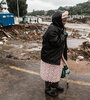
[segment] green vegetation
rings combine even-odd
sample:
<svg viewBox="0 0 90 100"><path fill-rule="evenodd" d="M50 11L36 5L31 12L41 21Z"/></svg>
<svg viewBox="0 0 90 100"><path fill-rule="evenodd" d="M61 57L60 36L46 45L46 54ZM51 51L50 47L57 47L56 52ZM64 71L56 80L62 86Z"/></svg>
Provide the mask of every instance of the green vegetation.
<svg viewBox="0 0 90 100"><path fill-rule="evenodd" d="M68 6L64 7L59 7L58 10L62 10L63 11L68 10L70 15L90 15L90 1L82 3L75 5L77 6L67 7ZM38 10L40 11L36 10L38 11L33 11L32 13L28 13L28 15L35 15L33 16L40 15L50 15L48 16L54 15L52 14L56 11L55 10L51 10L47 11L47 12L46 14L44 10Z"/></svg>
<svg viewBox="0 0 90 100"><path fill-rule="evenodd" d="M18 13L17 12L17 0L5 0L7 1L8 9L10 13L14 13L16 17ZM27 7L26 0L18 0L19 8L19 14L21 17L27 14Z"/></svg>
<svg viewBox="0 0 90 100"><path fill-rule="evenodd" d="M26 14L29 15L35 16L38 15L45 15L50 16L56 11L54 10L50 10L46 11L42 10L35 10L37 11L33 10L33 12Z"/></svg>
<svg viewBox="0 0 90 100"><path fill-rule="evenodd" d="M30 15L34 16L39 15L44 15L45 13L45 11L43 10L36 10L38 11L33 10L33 12L27 14Z"/></svg>
<svg viewBox="0 0 90 100"><path fill-rule="evenodd" d="M70 15L78 15L76 14L81 15L90 15L90 1L87 2L78 4L76 6L70 7L59 7L58 11L59 10L68 10L70 13Z"/></svg>
<svg viewBox="0 0 90 100"><path fill-rule="evenodd" d="M52 16L55 12L55 10L49 10L49 12L48 10L46 15Z"/></svg>
<svg viewBox="0 0 90 100"><path fill-rule="evenodd" d="M81 15L90 15L90 1L87 2L78 4L76 6L70 7L65 6L67 7L59 7L58 10L63 10L61 11L68 10L70 15L78 15L76 14ZM34 16L39 15L43 15L52 16L55 11L56 10L50 10L46 11L42 10L36 10L38 11L33 10L33 12L27 14L27 6L26 1L27 0L18 0L19 3L19 9L20 13L19 11L20 16L22 16L27 15L25 14ZM17 1L16 3L17 0L5 0L7 1L8 9L10 13L14 13L17 17Z"/></svg>

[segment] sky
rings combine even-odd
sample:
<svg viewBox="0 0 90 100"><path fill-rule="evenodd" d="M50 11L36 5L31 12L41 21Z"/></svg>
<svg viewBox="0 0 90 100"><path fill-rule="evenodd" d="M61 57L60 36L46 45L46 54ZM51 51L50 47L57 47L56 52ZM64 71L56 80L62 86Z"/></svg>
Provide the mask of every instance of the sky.
<svg viewBox="0 0 90 100"><path fill-rule="evenodd" d="M82 3L87 1L89 0L27 0L28 8L28 12L32 12L34 10L44 10L57 9L61 6L73 6L79 3Z"/></svg>
<svg viewBox="0 0 90 100"><path fill-rule="evenodd" d="M51 9L58 9L60 6L73 6L79 3L87 2L88 0L27 0L28 8L27 10L28 10L28 12L32 12L33 10L51 10ZM1 2L2 0L0 0ZM6 1L6 0L5 1ZM16 0L17 1L17 0ZM90 0L89 1L90 1Z"/></svg>

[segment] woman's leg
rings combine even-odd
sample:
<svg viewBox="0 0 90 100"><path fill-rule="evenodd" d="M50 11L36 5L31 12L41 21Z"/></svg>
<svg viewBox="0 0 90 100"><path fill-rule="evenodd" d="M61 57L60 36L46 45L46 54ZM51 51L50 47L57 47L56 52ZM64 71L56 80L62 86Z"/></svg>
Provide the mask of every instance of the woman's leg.
<svg viewBox="0 0 90 100"><path fill-rule="evenodd" d="M58 96L58 93L56 88L54 87L52 87L52 83L50 82L46 82L45 80L45 93L49 95L50 96L54 97Z"/></svg>
<svg viewBox="0 0 90 100"><path fill-rule="evenodd" d="M51 85L50 87L51 83L52 82L49 82L45 81L45 92L49 91L50 89L51 91Z"/></svg>
<svg viewBox="0 0 90 100"><path fill-rule="evenodd" d="M51 86L57 89L58 91L63 92L64 91L64 87L63 89L60 85L59 87L59 82L54 82L56 83L52 83Z"/></svg>

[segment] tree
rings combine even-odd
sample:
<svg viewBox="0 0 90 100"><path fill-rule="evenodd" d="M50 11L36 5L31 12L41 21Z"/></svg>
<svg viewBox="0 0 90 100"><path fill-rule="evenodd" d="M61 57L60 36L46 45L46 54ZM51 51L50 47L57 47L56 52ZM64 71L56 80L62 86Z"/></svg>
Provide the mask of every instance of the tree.
<svg viewBox="0 0 90 100"><path fill-rule="evenodd" d="M0 13L2 11L1 2L0 4Z"/></svg>
<svg viewBox="0 0 90 100"><path fill-rule="evenodd" d="M17 8L17 0L5 0L7 1L8 9L10 13L14 13L16 17L18 15ZM27 7L26 0L18 0L19 9L19 13L20 17L21 17L27 14Z"/></svg>
<svg viewBox="0 0 90 100"><path fill-rule="evenodd" d="M57 9L63 11L67 10L67 7L60 7Z"/></svg>
<svg viewBox="0 0 90 100"><path fill-rule="evenodd" d="M38 11L32 10L34 11L28 14L29 15L35 16L38 15L44 15L45 13L45 11L43 10L36 10Z"/></svg>
<svg viewBox="0 0 90 100"><path fill-rule="evenodd" d="M77 6L70 7L67 9L67 7L59 7L59 10L65 11L64 10L68 10L70 15L78 15L76 14L81 15L90 15L90 1L82 3L75 5Z"/></svg>
<svg viewBox="0 0 90 100"><path fill-rule="evenodd" d="M55 12L55 10L49 10L47 13L47 15L52 16Z"/></svg>

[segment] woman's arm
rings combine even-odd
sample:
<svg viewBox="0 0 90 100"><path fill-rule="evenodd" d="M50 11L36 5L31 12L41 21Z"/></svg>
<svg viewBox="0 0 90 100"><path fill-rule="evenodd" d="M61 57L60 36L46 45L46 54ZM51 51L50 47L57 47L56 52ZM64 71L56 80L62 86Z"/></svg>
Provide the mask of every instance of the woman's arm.
<svg viewBox="0 0 90 100"><path fill-rule="evenodd" d="M63 54L62 56L62 60L64 64L68 66L66 59L65 61Z"/></svg>

